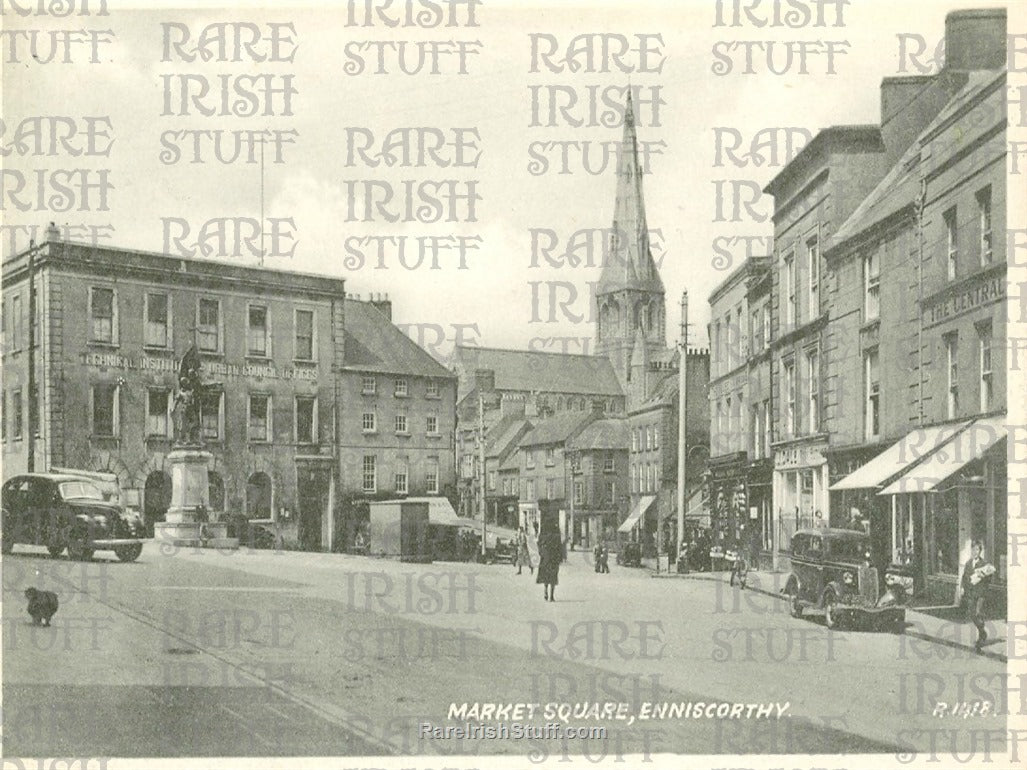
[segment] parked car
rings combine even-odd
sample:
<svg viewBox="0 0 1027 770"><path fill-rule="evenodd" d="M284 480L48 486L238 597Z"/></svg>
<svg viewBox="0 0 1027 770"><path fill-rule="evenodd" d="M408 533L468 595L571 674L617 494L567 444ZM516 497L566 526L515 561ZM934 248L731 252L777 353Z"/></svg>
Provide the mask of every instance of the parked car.
<svg viewBox="0 0 1027 770"><path fill-rule="evenodd" d="M792 569L783 592L790 597L792 617L801 617L805 609L811 607L822 609L827 627L834 629L850 625L859 625L902 632L905 626L905 593L899 580L889 573L886 577L887 590L881 594L877 568L871 566L870 539L866 533L852 530L824 528L799 530L792 538Z"/></svg>
<svg viewBox="0 0 1027 770"><path fill-rule="evenodd" d="M641 567L641 545L636 542L627 542L620 545L617 552L616 561L618 565L629 567Z"/></svg>
<svg viewBox="0 0 1027 770"><path fill-rule="evenodd" d="M16 543L46 546L52 556L58 556L67 548L70 558L88 560L96 550L113 550L119 560L129 562L137 559L142 550L145 527L138 513L127 512L118 504L107 500L93 481L77 475L52 473L35 473L15 476L3 484L0 499L2 506L2 530L0 534L3 553L10 553Z"/></svg>

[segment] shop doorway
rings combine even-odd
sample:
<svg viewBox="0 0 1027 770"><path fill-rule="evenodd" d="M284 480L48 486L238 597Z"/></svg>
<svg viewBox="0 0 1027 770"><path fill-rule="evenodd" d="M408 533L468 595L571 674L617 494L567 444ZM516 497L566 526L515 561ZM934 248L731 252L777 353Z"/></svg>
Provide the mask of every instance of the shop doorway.
<svg viewBox="0 0 1027 770"><path fill-rule="evenodd" d="M326 464L300 463L297 467L297 494L298 538L301 549L311 551L319 551L327 548L327 539L324 535L324 522L331 520L328 509L331 478L330 466Z"/></svg>
<svg viewBox="0 0 1027 770"><path fill-rule="evenodd" d="M270 519L272 510L272 483L270 477L265 472L256 472L250 476L247 483L246 500L247 518L252 519Z"/></svg>

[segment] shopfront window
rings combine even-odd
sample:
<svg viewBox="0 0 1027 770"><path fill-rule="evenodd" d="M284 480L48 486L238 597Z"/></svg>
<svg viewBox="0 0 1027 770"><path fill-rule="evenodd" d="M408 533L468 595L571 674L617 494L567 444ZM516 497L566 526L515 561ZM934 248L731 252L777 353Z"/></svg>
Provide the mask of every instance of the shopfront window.
<svg viewBox="0 0 1027 770"><path fill-rule="evenodd" d="M959 532L958 521L957 490L950 490L935 496L934 500L931 563L932 572L938 574L957 575L959 570Z"/></svg>
<svg viewBox="0 0 1027 770"><path fill-rule="evenodd" d="M906 566L915 564L914 547L916 535L914 521L914 497L910 495L901 495L896 505L893 535L893 563Z"/></svg>
<svg viewBox="0 0 1027 770"><path fill-rule="evenodd" d="M989 462L984 478L989 479L989 490L993 499L994 523L993 543L990 548L990 552L985 555L997 569L996 579L1007 581L1007 502L1006 465L998 461Z"/></svg>

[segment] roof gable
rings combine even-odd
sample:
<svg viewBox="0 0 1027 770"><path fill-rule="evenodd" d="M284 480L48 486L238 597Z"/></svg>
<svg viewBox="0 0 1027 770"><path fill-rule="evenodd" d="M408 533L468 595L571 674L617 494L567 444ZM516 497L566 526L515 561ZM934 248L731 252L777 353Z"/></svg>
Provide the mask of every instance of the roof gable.
<svg viewBox="0 0 1027 770"><path fill-rule="evenodd" d="M345 369L442 378L452 378L456 376L408 337L374 306L368 303L347 299L345 303L345 329L343 365Z"/></svg>
<svg viewBox="0 0 1027 770"><path fill-rule="evenodd" d="M472 346L458 346L454 351L454 362L465 374L459 398L463 398L474 386L474 372L478 369L492 370L495 374L495 386L497 390L508 391L563 393L612 397L624 395L609 359L598 356L501 349Z"/></svg>

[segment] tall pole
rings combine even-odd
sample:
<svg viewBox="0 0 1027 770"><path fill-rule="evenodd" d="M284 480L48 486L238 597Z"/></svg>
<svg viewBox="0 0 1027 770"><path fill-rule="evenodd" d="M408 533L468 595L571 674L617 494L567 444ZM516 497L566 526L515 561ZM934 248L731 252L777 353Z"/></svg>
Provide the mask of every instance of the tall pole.
<svg viewBox="0 0 1027 770"><path fill-rule="evenodd" d="M679 370L679 396L677 492L677 537L679 546L678 553L680 558L680 544L684 535L685 508L687 496L685 487L687 450L686 439L686 411L687 399L686 395L688 340L687 332L688 324L688 295L687 290L682 292L681 305L680 351Z"/></svg>
<svg viewBox="0 0 1027 770"><path fill-rule="evenodd" d="M38 403L36 396L35 356L36 314L35 269L35 244L31 242L27 258L28 286L28 307L27 378L28 404L26 424L26 471L32 473L35 469L35 432L37 428L34 411Z"/></svg>
<svg viewBox="0 0 1027 770"><path fill-rule="evenodd" d="M482 556L486 557L486 500L485 493L486 489L485 476L485 452L484 403L484 396L479 387L478 400L478 444L480 509L482 520L481 551Z"/></svg>
<svg viewBox="0 0 1027 770"><path fill-rule="evenodd" d="M265 137L262 133L260 137L260 213L261 220L260 223L260 251L259 264L263 267L265 254L265 157L264 153L265 149Z"/></svg>

